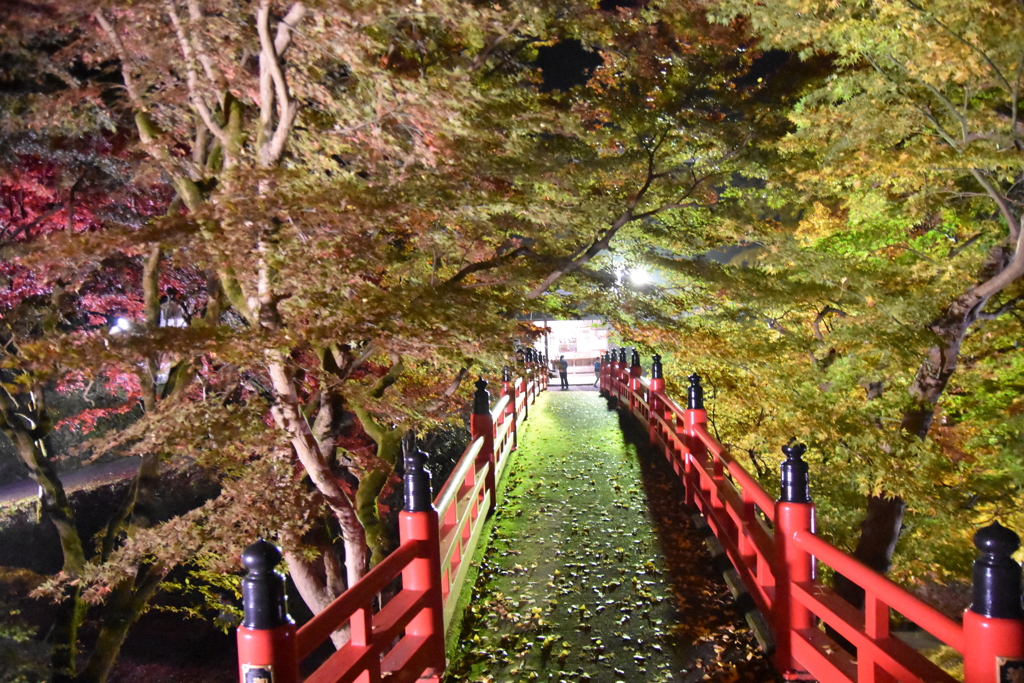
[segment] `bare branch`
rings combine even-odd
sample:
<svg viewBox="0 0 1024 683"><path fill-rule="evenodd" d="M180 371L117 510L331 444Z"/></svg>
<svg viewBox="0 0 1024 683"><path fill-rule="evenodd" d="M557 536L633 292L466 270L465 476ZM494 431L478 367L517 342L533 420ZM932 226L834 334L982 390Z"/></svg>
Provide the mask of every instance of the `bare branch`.
<svg viewBox="0 0 1024 683"><path fill-rule="evenodd" d="M1000 306L997 310L990 312L980 312L977 317L984 320L994 320L1016 308L1017 304L1024 300L1024 295L1019 295Z"/></svg>
<svg viewBox="0 0 1024 683"><path fill-rule="evenodd" d="M984 171L976 168L972 168L971 173L982 186L997 205L1003 218L1007 222L1009 238L1011 242L1016 242L1017 240L1020 227L1009 205L1005 196L994 187L986 176Z"/></svg>
<svg viewBox="0 0 1024 683"><path fill-rule="evenodd" d="M937 87L923 79L914 77L908 67L895 58L892 54L886 54L889 59L906 77L922 86L931 92L949 111L960 124L962 132L962 138L966 141L968 133L968 127L966 118L958 109Z"/></svg>
<svg viewBox="0 0 1024 683"><path fill-rule="evenodd" d="M209 130L200 122L196 127L196 135L193 143L192 160L195 165L198 169L202 169L206 163L206 151L209 140Z"/></svg>
<svg viewBox="0 0 1024 683"><path fill-rule="evenodd" d="M261 121L264 136L269 132L271 113L269 88L264 92L268 74L274 86L278 113L277 127L270 139L263 144L259 152L261 166L269 167L280 158L298 110L298 105L290 97L279 59L280 53L276 48L276 42L281 42L287 47L286 35L290 35L292 25L284 22L278 27L277 41L271 39L269 24L270 6L269 0L261 0L257 13L257 25L261 46L260 62L261 104ZM305 11L304 5L297 2L289 13L295 22L300 20ZM282 38L282 25L286 33Z"/></svg>
<svg viewBox="0 0 1024 683"><path fill-rule="evenodd" d="M172 2L167 2L167 11L174 26L185 65L187 86L191 103L207 128L220 142L225 152L226 158L230 158L231 148L230 139L226 131L215 121L211 112L199 92L198 83L198 78L194 65L195 58L191 42L185 32L176 8Z"/></svg>
<svg viewBox="0 0 1024 683"><path fill-rule="evenodd" d="M274 48L278 57L283 55L290 43L295 28L304 16L307 10L305 6L300 2L296 2L289 10L282 20L278 25L275 37Z"/></svg>
<svg viewBox="0 0 1024 683"><path fill-rule="evenodd" d="M197 34L192 34L196 36L195 43L195 48L199 62L203 67L207 77L211 83L215 85L219 90L225 90L227 86L226 80L217 68L204 48L204 43L201 36ZM198 25L204 17L199 0L188 0L188 9L191 24Z"/></svg>
<svg viewBox="0 0 1024 683"><path fill-rule="evenodd" d="M1017 135L1017 124L1019 108L1020 89L1019 87L1024 71L1024 53L1022 53L1017 70L1012 93L1011 114L1011 123L1010 128L1011 134L1015 139Z"/></svg>
<svg viewBox="0 0 1024 683"><path fill-rule="evenodd" d="M564 265L557 268L553 271L527 295L527 299L532 300L539 298L556 281L562 276L575 270L589 261L602 251L608 248L611 240L621 228L636 219L633 215L632 206L624 211L612 224L610 228L599 238L594 240L590 246L581 254Z"/></svg>
<svg viewBox="0 0 1024 683"><path fill-rule="evenodd" d="M69 233L73 231L74 225L75 195L84 181L85 175L82 173L69 190L68 209L66 228Z"/></svg>
<svg viewBox="0 0 1024 683"><path fill-rule="evenodd" d="M288 433L295 451L314 485L323 496L341 526L347 557L347 581L352 586L362 575L361 559L365 554L365 536L352 501L339 483L319 448L311 429L300 408L298 392L294 379L288 371L283 354L275 350L268 352L268 370L277 400L271 411L276 423Z"/></svg>
<svg viewBox="0 0 1024 683"><path fill-rule="evenodd" d="M507 263L524 254L531 252L530 247L523 246L507 253L486 260L473 263L461 269L453 276L441 284L440 287L446 288L454 286L471 274L478 272L495 268Z"/></svg>
<svg viewBox="0 0 1024 683"><path fill-rule="evenodd" d="M27 232L45 220L57 213L64 208L65 203L62 202L55 207L40 215L30 222L17 227L10 232L9 239L14 240L23 232ZM4 238L7 228L2 232L0 232L0 238Z"/></svg>
<svg viewBox="0 0 1024 683"><path fill-rule="evenodd" d="M388 353L392 361L392 366L386 374L378 379L370 389L369 394L372 398L381 398L386 390L396 382L404 371L404 362L401 356L396 353Z"/></svg>
<svg viewBox="0 0 1024 683"><path fill-rule="evenodd" d="M1024 233L1018 224L1017 229L1017 238L1012 259L1003 270L974 289L974 295L983 300L990 298L1014 281L1024 275Z"/></svg>
<svg viewBox="0 0 1024 683"><path fill-rule="evenodd" d="M442 393L438 400L431 404L427 409L428 412L438 411L444 407L445 401L455 394L461 384L469 373L470 367L465 367L460 369L455 378L453 379Z"/></svg>
<svg viewBox="0 0 1024 683"><path fill-rule="evenodd" d="M820 324L828 315L834 313L844 318L847 317L846 312L830 305L826 305L816 316L812 324L815 336L818 341L824 341L824 338L820 330Z"/></svg>
<svg viewBox="0 0 1024 683"><path fill-rule="evenodd" d="M115 49L121 64L122 77L125 89L134 106L141 111L147 111L140 96L132 70L132 63L124 46L115 28L105 16L102 10L97 10L93 16ZM147 139L142 141L149 142Z"/></svg>
<svg viewBox="0 0 1024 683"><path fill-rule="evenodd" d="M982 237L983 232L978 232L963 243L963 244L949 250L947 257L949 259L955 258L957 256Z"/></svg>
<svg viewBox="0 0 1024 683"><path fill-rule="evenodd" d="M506 30L491 41L474 59L471 67L471 71L475 71L482 67L493 52L504 40L518 29L522 22L521 18L517 18Z"/></svg>
<svg viewBox="0 0 1024 683"><path fill-rule="evenodd" d="M900 93L906 97L911 106L919 111L925 119L929 121L936 132L953 148L959 150L960 148L959 144L939 122L930 111L914 101L913 97L904 93L902 85L897 81L869 55L864 54L864 58L868 61L878 74L891 83ZM953 115L959 118L959 114L953 106ZM946 99L946 103L951 105Z"/></svg>

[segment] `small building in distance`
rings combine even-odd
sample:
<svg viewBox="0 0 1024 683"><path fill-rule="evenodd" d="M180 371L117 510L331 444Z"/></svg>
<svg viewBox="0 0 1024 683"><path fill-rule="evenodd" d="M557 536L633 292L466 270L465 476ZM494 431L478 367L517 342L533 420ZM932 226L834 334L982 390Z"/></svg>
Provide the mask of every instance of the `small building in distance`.
<svg viewBox="0 0 1024 683"><path fill-rule="evenodd" d="M536 342L535 347L539 352L548 356L550 369L554 369L554 361L564 355L569 365L570 378L573 374L585 374L593 376L593 363L609 349L609 338L612 328L601 318L590 318L577 320L548 320L541 323L550 330Z"/></svg>

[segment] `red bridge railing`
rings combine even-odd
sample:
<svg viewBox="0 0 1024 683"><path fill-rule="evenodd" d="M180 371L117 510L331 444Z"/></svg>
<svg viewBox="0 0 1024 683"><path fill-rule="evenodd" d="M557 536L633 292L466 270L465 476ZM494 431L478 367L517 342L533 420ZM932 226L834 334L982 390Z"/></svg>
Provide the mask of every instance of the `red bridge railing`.
<svg viewBox="0 0 1024 683"><path fill-rule="evenodd" d="M241 560L249 571L243 581L244 619L237 632L240 683L299 683L301 662L339 630L348 626L350 639L306 679L305 683L400 683L419 680L438 680L445 667L445 633L455 615L456 605L487 516L494 510L497 486L515 448L517 432L540 391L547 389L546 362L530 349L526 354L526 376L512 380L507 369L503 372L501 396L492 410L486 380L477 381L471 425L472 441L432 502L429 477L424 468L426 456L418 452L407 453L404 459L405 504L399 520L400 546L354 585L298 630L288 615L284 597L284 577L275 570L282 557L276 546L261 540L247 548ZM376 610L383 591L400 580L400 590Z"/></svg>
<svg viewBox="0 0 1024 683"><path fill-rule="evenodd" d="M600 383L603 394L614 397L648 429L651 442L659 446L685 485L687 503L697 507L715 534L761 612L768 618L775 640L774 662L786 678L836 683L944 683L956 680L928 659L890 633L890 610L897 612L963 655L965 683L1024 683L1024 613L1021 602L1021 568L1010 556L1020 546L1017 535L996 523L977 532L974 543L982 552L974 567L974 601L959 624L816 535L814 507L809 495L808 466L802 459L804 447L798 444L784 448L788 460L782 464L782 494L775 501L708 431L699 376L691 375L686 409L666 395L660 357L655 355L650 379L642 378L640 360L635 350L627 366L625 349L605 355ZM818 562L827 565L864 589L864 609L852 606L815 578ZM854 652L848 652L828 636L821 626L825 624L852 644Z"/></svg>

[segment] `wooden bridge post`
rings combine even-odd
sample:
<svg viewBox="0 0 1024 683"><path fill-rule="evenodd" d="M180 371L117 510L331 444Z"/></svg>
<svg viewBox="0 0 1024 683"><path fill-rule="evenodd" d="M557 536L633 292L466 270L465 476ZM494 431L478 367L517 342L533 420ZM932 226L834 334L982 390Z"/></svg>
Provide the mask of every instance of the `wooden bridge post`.
<svg viewBox="0 0 1024 683"><path fill-rule="evenodd" d="M640 356L637 349L633 348L630 363L628 384L630 404L629 405L630 412L634 414L638 406L638 402L636 398L636 393L639 389L640 385L638 381L642 374L642 369Z"/></svg>
<svg viewBox="0 0 1024 683"><path fill-rule="evenodd" d="M659 426L659 419L663 417L663 407L661 403L660 395L664 390L665 383L662 372L661 356L655 353L652 357L650 388L648 399L649 413L648 417L649 429L649 439L652 444L656 444Z"/></svg>
<svg viewBox="0 0 1024 683"><path fill-rule="evenodd" d="M776 640L774 663L785 677L799 676L805 672L793 656L793 633L814 627L814 616L793 597L793 585L797 583L809 584L815 578L815 560L810 554L799 548L793 540L793 535L798 531L815 531L815 510L809 494L808 464L801 459L806 447L802 444L793 444L782 447L787 459L781 466L781 494L775 506L775 534L776 554L773 572L776 583L775 601L772 607L773 628Z"/></svg>
<svg viewBox="0 0 1024 683"><path fill-rule="evenodd" d="M610 350L606 352L605 361L605 365L602 369L602 390L605 397L612 397L612 379L615 375L616 369L617 357L614 350Z"/></svg>
<svg viewBox="0 0 1024 683"><path fill-rule="evenodd" d="M973 604L965 611L963 620L964 638L964 683L1012 682L1024 680L1024 612L1022 608L1021 567L1010 555L1020 546L1020 538L1013 531L994 522L975 533L974 542L981 554L974 562L973 575Z"/></svg>
<svg viewBox="0 0 1024 683"><path fill-rule="evenodd" d="M529 373L529 398L531 404L535 403L539 393L539 381L538 377L539 373L539 351L531 350L531 365Z"/></svg>
<svg viewBox="0 0 1024 683"><path fill-rule="evenodd" d="M627 386L629 373L626 356L627 350L625 347L619 348L618 374L616 378L615 391L615 395L621 402L624 386Z"/></svg>
<svg viewBox="0 0 1024 683"><path fill-rule="evenodd" d="M242 624L237 630L237 636L240 683L298 683L300 679L295 625L287 611L284 576L275 570L283 557L278 547L261 539L246 548L241 559L248 572L242 580L243 606L244 614Z"/></svg>
<svg viewBox="0 0 1024 683"><path fill-rule="evenodd" d="M484 440L483 446L477 456L476 465L477 470L486 463L488 467L485 486L490 495L490 502L486 515L492 514L496 508L496 461L494 447L494 425L490 410L490 396L486 388L489 383L481 378L475 383L474 406L470 423L471 437L474 441L482 436Z"/></svg>
<svg viewBox="0 0 1024 683"><path fill-rule="evenodd" d="M703 392L700 376L695 372L689 376L690 385L688 391L687 409L684 414L683 434L687 452L684 457L684 481L686 489L686 504L694 505L695 495L701 484L701 478L697 468L702 467L701 461L707 456L707 448L695 429L699 425L706 428L707 424L707 414L704 407Z"/></svg>
<svg viewBox="0 0 1024 683"><path fill-rule="evenodd" d="M517 434L517 420L515 400L515 388L509 367L505 366L502 370L502 384L501 397L509 396L510 400L506 405L504 418L505 422L510 422L509 428L512 440L511 451L517 450L518 441Z"/></svg>
<svg viewBox="0 0 1024 683"><path fill-rule="evenodd" d="M513 383L514 391L514 397L518 400L519 396L523 398L520 418L523 421L527 420L529 415L529 393L528 378L524 376L515 379Z"/></svg>
<svg viewBox="0 0 1024 683"><path fill-rule="evenodd" d="M399 517L400 542L420 541L421 550L402 572L402 590L426 591L426 606L410 621L405 630L406 635L425 639L428 644L426 648L428 652L426 666L433 669L435 676L440 676L446 667L445 650L443 592L441 572L439 526L438 515L432 504L432 496L429 473L425 470L426 454L411 448L404 456L404 508Z"/></svg>

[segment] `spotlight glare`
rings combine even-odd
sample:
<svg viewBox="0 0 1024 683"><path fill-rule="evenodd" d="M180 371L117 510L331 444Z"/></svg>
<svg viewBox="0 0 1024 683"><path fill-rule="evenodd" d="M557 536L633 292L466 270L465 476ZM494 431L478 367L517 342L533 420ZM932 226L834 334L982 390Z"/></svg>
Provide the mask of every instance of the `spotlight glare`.
<svg viewBox="0 0 1024 683"><path fill-rule="evenodd" d="M631 282L635 285L643 285L650 282L650 275L646 270L639 268L630 271L629 275Z"/></svg>

